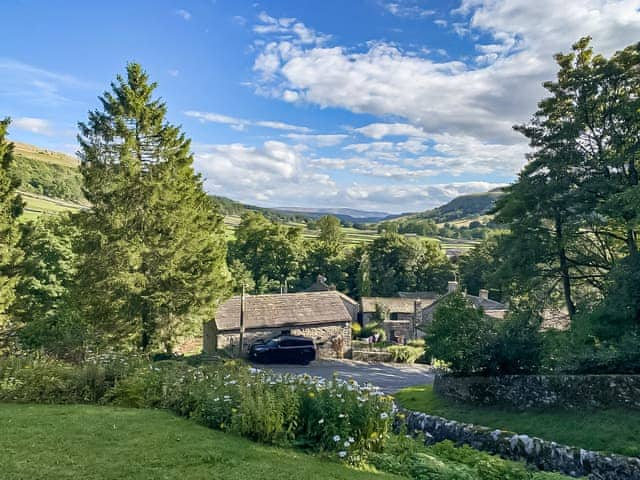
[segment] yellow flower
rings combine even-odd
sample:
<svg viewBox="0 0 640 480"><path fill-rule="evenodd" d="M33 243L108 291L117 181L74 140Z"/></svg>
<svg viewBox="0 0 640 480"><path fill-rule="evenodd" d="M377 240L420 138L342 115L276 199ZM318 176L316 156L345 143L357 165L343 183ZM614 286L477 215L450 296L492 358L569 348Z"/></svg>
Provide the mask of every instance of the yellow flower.
<svg viewBox="0 0 640 480"><path fill-rule="evenodd" d="M316 395L312 392L309 392L308 396L310 397L308 398L314 398L315 396Z"/></svg>

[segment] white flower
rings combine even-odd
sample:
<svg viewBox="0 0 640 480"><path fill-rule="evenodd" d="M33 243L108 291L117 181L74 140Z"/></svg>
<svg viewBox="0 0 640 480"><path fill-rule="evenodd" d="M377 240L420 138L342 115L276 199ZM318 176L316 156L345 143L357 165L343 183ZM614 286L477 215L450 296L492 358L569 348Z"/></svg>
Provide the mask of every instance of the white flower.
<svg viewBox="0 0 640 480"><path fill-rule="evenodd" d="M345 441L343 445L345 445L343 446L347 448L352 444L349 441Z"/></svg>
<svg viewBox="0 0 640 480"><path fill-rule="evenodd" d="M383 421L384 420L388 418L388 414L386 412L382 412L380 415L380 417Z"/></svg>
<svg viewBox="0 0 640 480"><path fill-rule="evenodd" d="M339 418L345 418L346 416L346 415L341 413L340 415L339 413Z"/></svg>
<svg viewBox="0 0 640 480"><path fill-rule="evenodd" d="M341 438L339 435L335 435L333 438L334 443L335 442L339 442Z"/></svg>
<svg viewBox="0 0 640 480"><path fill-rule="evenodd" d="M339 452L338 453L339 457L342 458L346 457L347 453L346 451L341 451Z"/></svg>
<svg viewBox="0 0 640 480"><path fill-rule="evenodd" d="M323 424L324 423L324 419L320 419L318 422L319 424Z"/></svg>
<svg viewBox="0 0 640 480"><path fill-rule="evenodd" d="M350 443L354 443L355 441L353 437L349 437L348 440Z"/></svg>

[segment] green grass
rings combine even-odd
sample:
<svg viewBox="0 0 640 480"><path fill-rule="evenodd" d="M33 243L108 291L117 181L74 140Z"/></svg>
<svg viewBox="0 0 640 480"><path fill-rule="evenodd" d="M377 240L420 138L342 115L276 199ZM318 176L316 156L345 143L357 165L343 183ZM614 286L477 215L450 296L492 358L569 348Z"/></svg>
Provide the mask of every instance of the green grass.
<svg viewBox="0 0 640 480"><path fill-rule="evenodd" d="M395 479L400 477L381 473L357 471L341 464L292 450L265 446L227 434L209 429L161 411L89 406L56 406L0 404L0 477L4 480L40 479L55 480L61 479L104 480L116 479L139 480L173 479L242 480L256 479L265 480L332 479L336 480Z"/></svg>
<svg viewBox="0 0 640 480"><path fill-rule="evenodd" d="M407 388L396 394L397 401L405 408L447 418L453 420L506 430L538 437L551 441L592 450L640 457L640 442L637 437L640 430L640 411L621 409L595 410L552 410L520 411L488 406L473 406L451 403L435 395L431 385Z"/></svg>

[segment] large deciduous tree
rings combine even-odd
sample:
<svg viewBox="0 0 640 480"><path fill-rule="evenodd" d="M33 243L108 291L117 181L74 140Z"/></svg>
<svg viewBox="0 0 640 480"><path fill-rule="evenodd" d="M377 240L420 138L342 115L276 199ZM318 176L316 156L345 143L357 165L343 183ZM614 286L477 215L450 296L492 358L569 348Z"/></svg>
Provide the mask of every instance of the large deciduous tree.
<svg viewBox="0 0 640 480"><path fill-rule="evenodd" d="M119 75L100 99L103 108L89 113L88 122L80 124L80 155L85 194L93 208L79 215L79 224L83 231L79 277L84 313L92 323L97 336L103 340L127 341L146 351L161 346L170 351L177 337L209 316L228 288L229 278L225 263L226 245L222 219L203 190L201 178L194 173L190 142L179 128L166 121L166 105L153 95L157 83L151 83L139 64L127 64L125 77Z"/></svg>

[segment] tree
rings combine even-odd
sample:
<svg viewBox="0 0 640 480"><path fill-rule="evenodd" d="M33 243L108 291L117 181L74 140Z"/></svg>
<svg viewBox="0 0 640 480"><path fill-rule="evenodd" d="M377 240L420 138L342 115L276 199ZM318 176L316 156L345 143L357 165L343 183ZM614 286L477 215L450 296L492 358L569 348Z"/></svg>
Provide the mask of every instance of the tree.
<svg viewBox="0 0 640 480"><path fill-rule="evenodd" d="M72 356L81 351L86 337L86 326L76 312L72 291L75 282L77 270L77 256L74 250L74 244L78 239L79 232L72 223L69 216L62 214L58 216L42 217L23 225L20 246L25 253L20 265L20 278L16 287L16 301L12 310L22 344L32 348L41 348L50 353L61 356Z"/></svg>
<svg viewBox="0 0 640 480"><path fill-rule="evenodd" d="M368 280L372 294L383 296L394 296L400 291L432 290L441 291L445 289L447 280L452 278L452 267L436 242L404 237L396 233L387 232L372 242L368 248Z"/></svg>
<svg viewBox="0 0 640 480"><path fill-rule="evenodd" d="M10 119L6 118L0 121L0 326L7 322L10 307L15 297L15 286L17 279L16 266L20 258L21 252L17 245L19 238L19 232L16 219L22 213L23 205L22 198L15 192L20 182L10 173L10 168L13 161L13 144L6 140L7 131L10 124Z"/></svg>
<svg viewBox="0 0 640 480"><path fill-rule="evenodd" d="M119 76L100 99L103 109L90 112L88 122L80 124L81 166L85 194L93 208L78 215L78 223L82 230L81 260L79 267L79 284L82 292L84 313L93 323L95 334L103 341L132 342L145 351L161 346L169 350L180 335L197 326L202 319L209 318L219 300L227 291L229 280L225 262L226 246L222 217L217 212L212 201L203 191L201 178L194 173L190 142L180 130L166 121L166 105L152 96L157 83L151 83L140 65L131 62L126 69L126 77Z"/></svg>
<svg viewBox="0 0 640 480"><path fill-rule="evenodd" d="M469 303L462 293L454 292L441 300L435 311L433 320L426 328L425 342L427 355L448 363L454 372L467 374L480 372L484 370L490 359L489 349L495 338L495 330L492 320Z"/></svg>
<svg viewBox="0 0 640 480"><path fill-rule="evenodd" d="M317 239L319 249L328 257L336 257L341 254L344 244L345 235L343 230L342 230L340 221L337 217L330 215L325 215L317 220L316 227L319 231L319 235Z"/></svg>
<svg viewBox="0 0 640 480"><path fill-rule="evenodd" d="M491 291L497 299L501 299L501 288L494 282L493 278L498 267L497 242L495 238L490 238L475 246L458 259L458 265L461 287L473 295L479 295L479 289L487 289Z"/></svg>
<svg viewBox="0 0 640 480"><path fill-rule="evenodd" d="M300 265L302 245L302 230L298 227L290 227L277 223L271 222L258 212L248 212L242 216L240 224L236 231L236 239L231 248L231 258L239 260L251 271L255 285L256 292L260 293L264 291L269 281L277 281L284 290L286 290L288 281L296 277L300 269Z"/></svg>

